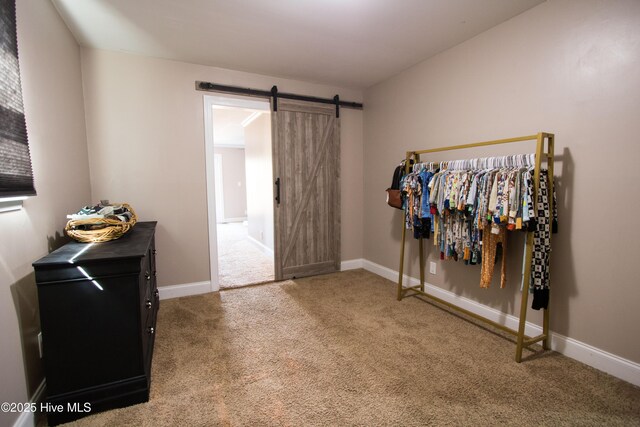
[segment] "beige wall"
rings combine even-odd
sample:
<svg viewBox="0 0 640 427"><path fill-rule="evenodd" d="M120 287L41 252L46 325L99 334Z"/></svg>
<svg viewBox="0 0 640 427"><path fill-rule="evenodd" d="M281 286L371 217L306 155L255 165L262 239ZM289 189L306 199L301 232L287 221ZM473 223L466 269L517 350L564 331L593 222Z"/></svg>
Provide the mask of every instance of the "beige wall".
<svg viewBox="0 0 640 427"><path fill-rule="evenodd" d="M269 88L275 84L281 91L328 97L339 93L342 99L361 101L361 92L345 89L185 63L90 49L82 49L82 63L89 156L93 198L128 201L135 208L142 220L158 220L157 236L159 285L164 286L209 280L203 103L204 93L194 89L196 79L244 87ZM347 197L362 190L361 160L362 156L362 111L344 111L342 122L343 163L345 167L343 179L343 194ZM361 258L362 205L354 204L344 214L343 237L343 252L346 257Z"/></svg>
<svg viewBox="0 0 640 427"><path fill-rule="evenodd" d="M274 247L274 206L272 162L271 127L271 118L269 114L262 114L244 128L245 141L247 193L247 215L249 236L261 243L273 251Z"/></svg>
<svg viewBox="0 0 640 427"><path fill-rule="evenodd" d="M246 177L245 172L245 148L222 148L216 147L213 154L220 154L222 159L222 180L224 204L224 219L236 219L247 217ZM221 221L221 217L216 220Z"/></svg>
<svg viewBox="0 0 640 427"><path fill-rule="evenodd" d="M343 261L363 258L364 210L364 166L363 113L358 110L342 108L340 112L341 147L340 172L341 194L341 256Z"/></svg>
<svg viewBox="0 0 640 427"><path fill-rule="evenodd" d="M80 52L78 46L50 2L17 1L18 40L24 101L37 195L25 201L23 211L0 213L0 374L2 385L0 389L0 402L28 402L43 379L43 369L38 355L37 338L39 323L36 287L31 263L62 244L61 238L67 214L90 202L90 191L80 67ZM0 412L0 425L12 425L19 414Z"/></svg>
<svg viewBox="0 0 640 427"><path fill-rule="evenodd" d="M389 185L393 169L406 150L433 147L523 135L544 131L556 133L560 233L554 236L552 262L551 330L640 363L640 341L638 337L640 289L635 258L640 232L632 217L640 208L637 187L640 177L638 136L640 132L640 1L550 0L365 92L365 258L396 270L398 266L401 215L384 204L384 189ZM434 249L428 249L429 260L438 262L438 275L427 277L430 282L509 313L517 313L520 258L515 254L510 261L509 289L502 292L495 287L482 293L478 288L480 269L438 260ZM502 150L445 153L444 159L473 157ZM416 245L413 241L411 273L417 277ZM522 244L522 235L509 241L514 249ZM514 152L532 152L531 145L515 147ZM530 312L531 320L540 321L539 313Z"/></svg>

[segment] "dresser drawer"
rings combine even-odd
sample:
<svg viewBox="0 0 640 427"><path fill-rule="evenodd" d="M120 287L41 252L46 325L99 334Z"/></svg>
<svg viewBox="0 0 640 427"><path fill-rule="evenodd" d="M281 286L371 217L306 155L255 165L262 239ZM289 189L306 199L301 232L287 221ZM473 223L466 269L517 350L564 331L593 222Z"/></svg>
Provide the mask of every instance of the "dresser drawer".
<svg viewBox="0 0 640 427"><path fill-rule="evenodd" d="M149 286L148 293L145 297L145 302L144 307L141 312L141 330L142 344L144 359L146 364L148 352L153 348L153 340L156 330L156 320L159 300L157 290L154 290L152 286Z"/></svg>
<svg viewBox="0 0 640 427"><path fill-rule="evenodd" d="M151 364L156 332L156 322L159 303L159 299L157 293L152 297L151 306L147 313L144 330L142 331L143 341L143 361L145 366L145 370L150 378Z"/></svg>
<svg viewBox="0 0 640 427"><path fill-rule="evenodd" d="M146 312L147 308L147 304L150 300L152 292L152 283L153 277L148 256L145 256L141 261L139 281L140 297L140 305L141 313Z"/></svg>
<svg viewBox="0 0 640 427"><path fill-rule="evenodd" d="M136 291L136 276L64 282L42 286L39 291L41 327L42 331L44 363L47 377L47 386L49 394L61 394L98 385L119 381L136 375L142 370L143 365L137 349L139 338Z"/></svg>
<svg viewBox="0 0 640 427"><path fill-rule="evenodd" d="M117 270L112 261L94 260L83 262L72 260L63 264L49 265L44 265L35 270L36 281L39 286L58 282L78 280L87 280L99 279L104 277L127 276L138 274L140 270L140 262L136 259L122 259L118 261Z"/></svg>
<svg viewBox="0 0 640 427"><path fill-rule="evenodd" d="M141 309L142 342L145 368L149 375L152 361L153 345L155 340L157 312L159 308L159 293L157 289L155 262L155 256L156 252L153 238L151 244L148 250L142 265L143 277L141 277L141 289L144 289L143 307Z"/></svg>

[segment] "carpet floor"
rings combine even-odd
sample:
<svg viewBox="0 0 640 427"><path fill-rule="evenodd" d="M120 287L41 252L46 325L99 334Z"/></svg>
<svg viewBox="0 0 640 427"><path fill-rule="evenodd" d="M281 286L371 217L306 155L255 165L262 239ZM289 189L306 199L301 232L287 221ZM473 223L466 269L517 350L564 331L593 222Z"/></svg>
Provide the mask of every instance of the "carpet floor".
<svg viewBox="0 0 640 427"><path fill-rule="evenodd" d="M249 240L247 226L239 222L233 223L217 224L218 262L220 287L224 289L266 282L274 280L274 264L273 257L266 254L259 248L257 244Z"/></svg>
<svg viewBox="0 0 640 427"><path fill-rule="evenodd" d="M509 425L513 426L640 425L640 388L620 380L554 352L525 352L527 360L520 364L514 363L515 342L416 298L396 301L394 283L363 270L355 270L334 274L230 290L217 293L163 301L159 310L150 402L90 416L69 425L80 426L341 426Z"/></svg>

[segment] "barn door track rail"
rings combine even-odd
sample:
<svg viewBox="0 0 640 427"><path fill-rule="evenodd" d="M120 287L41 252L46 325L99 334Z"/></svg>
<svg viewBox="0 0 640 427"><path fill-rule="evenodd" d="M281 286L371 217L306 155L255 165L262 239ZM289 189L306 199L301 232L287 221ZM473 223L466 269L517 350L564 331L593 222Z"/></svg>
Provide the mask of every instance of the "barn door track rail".
<svg viewBox="0 0 640 427"><path fill-rule="evenodd" d="M270 90L264 90L217 84L208 82L196 81L195 84L197 91L219 92L243 95L265 98L272 98L273 111L278 111L278 98L312 102L326 104L331 104L336 106L336 117L339 118L340 114L340 107L363 110L363 104L361 103L340 100L339 94L331 98L324 98L283 92L279 92L277 86L274 85Z"/></svg>

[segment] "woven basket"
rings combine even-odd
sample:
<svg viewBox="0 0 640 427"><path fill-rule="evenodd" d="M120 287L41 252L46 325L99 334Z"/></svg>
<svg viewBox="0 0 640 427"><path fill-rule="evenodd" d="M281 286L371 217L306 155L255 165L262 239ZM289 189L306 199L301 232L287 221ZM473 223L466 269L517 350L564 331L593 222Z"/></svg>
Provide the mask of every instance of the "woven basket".
<svg viewBox="0 0 640 427"><path fill-rule="evenodd" d="M68 236L77 241L86 243L95 242L106 242L112 240L118 239L131 229L137 223L137 216L131 206L122 202L122 206L129 210L132 215L131 220L127 222L117 220L102 218L93 218L74 220L70 220L65 227L65 231ZM91 230L82 230L76 228L79 226L84 226L86 225L103 225L105 227Z"/></svg>

